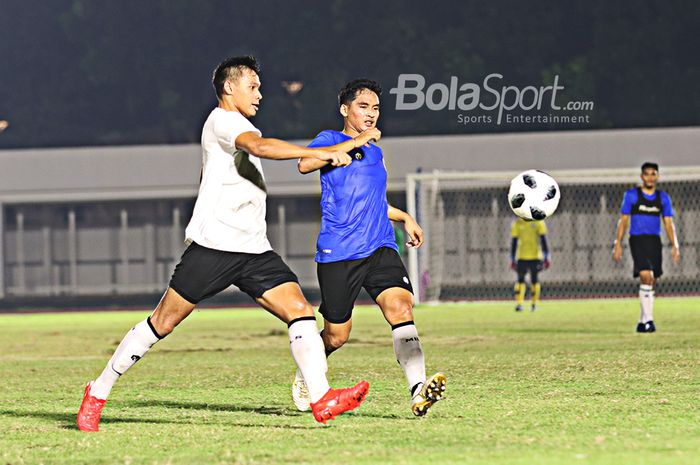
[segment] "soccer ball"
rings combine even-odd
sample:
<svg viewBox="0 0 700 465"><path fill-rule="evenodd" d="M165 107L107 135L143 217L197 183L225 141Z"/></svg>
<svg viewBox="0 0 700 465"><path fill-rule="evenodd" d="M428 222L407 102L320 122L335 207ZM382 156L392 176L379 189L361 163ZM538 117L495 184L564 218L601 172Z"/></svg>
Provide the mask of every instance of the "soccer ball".
<svg viewBox="0 0 700 465"><path fill-rule="evenodd" d="M560 198L560 191L557 182L550 176L546 173L538 170L529 170L519 174L512 179L508 195L508 201L509 205L515 214L527 221L536 221L543 220L554 213L558 205Z"/></svg>

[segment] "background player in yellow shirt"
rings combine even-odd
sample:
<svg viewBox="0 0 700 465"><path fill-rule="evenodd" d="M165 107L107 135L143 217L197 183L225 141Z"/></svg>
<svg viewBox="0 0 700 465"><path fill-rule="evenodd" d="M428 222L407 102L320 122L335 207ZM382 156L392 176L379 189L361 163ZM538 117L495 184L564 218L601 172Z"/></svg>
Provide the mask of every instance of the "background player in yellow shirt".
<svg viewBox="0 0 700 465"><path fill-rule="evenodd" d="M535 311L540 296L541 286L538 280L538 271L549 268L551 263L546 238L547 229L544 221L526 221L519 218L513 222L511 230L511 268L517 272L517 282L514 287L516 302L515 311L522 311L526 291L525 276L529 271L531 286L531 311Z"/></svg>

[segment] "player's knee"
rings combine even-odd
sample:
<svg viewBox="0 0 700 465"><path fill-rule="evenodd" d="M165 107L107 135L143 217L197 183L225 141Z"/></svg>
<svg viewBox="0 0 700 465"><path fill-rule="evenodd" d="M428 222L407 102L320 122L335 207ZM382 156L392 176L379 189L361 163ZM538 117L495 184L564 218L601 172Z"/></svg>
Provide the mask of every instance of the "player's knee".
<svg viewBox="0 0 700 465"><path fill-rule="evenodd" d="M654 276L652 271L641 271L640 274L640 280L641 284L649 285L653 285L654 281Z"/></svg>
<svg viewBox="0 0 700 465"><path fill-rule="evenodd" d="M156 327L156 330L161 337L164 337L172 333L177 325L177 324L172 323L174 324L167 324L163 326L160 327Z"/></svg>
<svg viewBox="0 0 700 465"><path fill-rule="evenodd" d="M348 341L349 337L349 332L339 332L333 333L324 331L324 344L328 350L329 349L335 350L341 347Z"/></svg>
<svg viewBox="0 0 700 465"><path fill-rule="evenodd" d="M155 313L149 318L152 326L155 331L160 337L164 337L170 334L179 323L180 322L176 319L163 314Z"/></svg>
<svg viewBox="0 0 700 465"><path fill-rule="evenodd" d="M300 297L291 300L286 307L291 320L292 319L308 316L313 316L314 314L313 308L304 297Z"/></svg>
<svg viewBox="0 0 700 465"><path fill-rule="evenodd" d="M393 323L397 323L414 320L412 311L413 307L413 303L410 299L398 298L399 299L394 299L387 303L386 308L384 311L386 318Z"/></svg>

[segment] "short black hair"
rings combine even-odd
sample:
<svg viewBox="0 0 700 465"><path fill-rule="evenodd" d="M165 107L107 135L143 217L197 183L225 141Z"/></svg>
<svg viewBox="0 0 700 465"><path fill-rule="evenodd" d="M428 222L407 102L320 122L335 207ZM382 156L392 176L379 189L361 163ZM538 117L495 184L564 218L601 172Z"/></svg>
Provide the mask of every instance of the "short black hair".
<svg viewBox="0 0 700 465"><path fill-rule="evenodd" d="M659 165L657 163L651 162L646 162L642 164L641 169L642 173L647 169L653 169L657 171L658 173L659 169Z"/></svg>
<svg viewBox="0 0 700 465"><path fill-rule="evenodd" d="M260 73L260 68L256 58L253 56L248 55L246 56L236 56L227 58L218 65L213 74L212 83L216 92L217 98L221 99L223 94L223 86L227 79L237 80L241 76L243 69L248 69L258 74Z"/></svg>
<svg viewBox="0 0 700 465"><path fill-rule="evenodd" d="M356 79L347 83L340 91L338 95L338 103L339 107L343 105L349 105L357 96L359 92L366 89L371 91L380 96L382 91L381 85L377 81L366 79Z"/></svg>

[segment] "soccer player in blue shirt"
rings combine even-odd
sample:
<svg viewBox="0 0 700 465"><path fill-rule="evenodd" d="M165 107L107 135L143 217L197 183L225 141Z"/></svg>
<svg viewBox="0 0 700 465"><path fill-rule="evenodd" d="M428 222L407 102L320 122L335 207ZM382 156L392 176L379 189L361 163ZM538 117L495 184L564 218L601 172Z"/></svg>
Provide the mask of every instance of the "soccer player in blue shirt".
<svg viewBox="0 0 700 465"><path fill-rule="evenodd" d="M657 163L645 162L641 168L642 186L627 190L624 195L613 252L613 257L616 262L620 262L622 255L621 242L628 226L631 222L629 242L634 264L633 276L640 278L639 294L641 312L636 331L640 333L655 332L656 328L653 319L654 289L657 280L663 273L662 268L661 219L672 248L672 258L675 264L680 261L680 252L673 218L674 214L670 197L667 193L656 189L659 168Z"/></svg>
<svg viewBox="0 0 700 465"><path fill-rule="evenodd" d="M348 340L352 325L352 309L362 286L378 305L392 329L393 345L396 357L405 374L412 399L412 411L417 416L424 416L430 407L443 396L446 380L442 373L437 373L426 380L424 357L413 317L413 290L407 272L400 258L391 221L403 222L407 234L409 247L420 247L423 241L423 231L409 214L389 205L386 198L387 174L381 148L375 145L382 135L378 129L380 85L375 81L360 79L349 82L341 89L338 99L339 109L344 121L343 131L323 130L308 146L348 152L354 161L344 169L336 169L328 163L309 163L304 159L299 160L299 171L304 174L320 169L322 219L315 258L322 297L320 312L324 317L324 328L321 334L327 355L338 349ZM309 409L304 380L299 370L292 387L293 398L299 410Z"/></svg>

